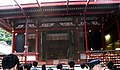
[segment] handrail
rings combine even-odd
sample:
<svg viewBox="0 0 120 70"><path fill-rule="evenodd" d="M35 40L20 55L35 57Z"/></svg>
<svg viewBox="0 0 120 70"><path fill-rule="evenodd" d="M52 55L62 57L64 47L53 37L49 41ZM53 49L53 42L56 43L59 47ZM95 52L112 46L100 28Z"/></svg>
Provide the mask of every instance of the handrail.
<svg viewBox="0 0 120 70"><path fill-rule="evenodd" d="M92 51L85 51L88 52L109 52L120 51L120 50L96 50Z"/></svg>

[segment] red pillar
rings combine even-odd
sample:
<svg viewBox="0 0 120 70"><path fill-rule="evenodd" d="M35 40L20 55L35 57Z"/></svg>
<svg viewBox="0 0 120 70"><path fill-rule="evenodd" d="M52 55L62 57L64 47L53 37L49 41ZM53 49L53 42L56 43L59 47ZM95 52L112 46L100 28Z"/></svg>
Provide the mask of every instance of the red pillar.
<svg viewBox="0 0 120 70"><path fill-rule="evenodd" d="M15 33L13 29L12 34L12 53L14 53L15 45Z"/></svg>
<svg viewBox="0 0 120 70"><path fill-rule="evenodd" d="M28 48L27 40L28 42L28 20L26 16L26 20L25 31L25 47L24 45L25 51L25 64L27 62L27 58Z"/></svg>
<svg viewBox="0 0 120 70"><path fill-rule="evenodd" d="M86 61L87 63L87 59L88 51L87 53L88 49L88 43L87 34L86 21L86 17L84 13L84 32L85 40L86 52Z"/></svg>
<svg viewBox="0 0 120 70"><path fill-rule="evenodd" d="M86 21L86 17L84 13L84 29L85 39L86 51L88 51L88 45L87 32Z"/></svg>
<svg viewBox="0 0 120 70"><path fill-rule="evenodd" d="M87 0L87 1L84 11L84 33L85 39L86 51L88 51L88 43L87 34L86 21L86 17L87 7L90 1L91 0ZM87 58L88 52L86 52L86 61L87 63Z"/></svg>
<svg viewBox="0 0 120 70"><path fill-rule="evenodd" d="M38 45L39 47L38 43L39 39L38 41L39 37L38 38L39 34L38 32L39 32L37 28L36 31L36 47L35 48L36 60L40 59L38 57Z"/></svg>
<svg viewBox="0 0 120 70"><path fill-rule="evenodd" d="M84 17L84 32L85 40L86 52L86 63L87 61L88 56L87 58L88 55L88 44L87 33L87 29L86 25L87 27L86 22L86 10L85 8Z"/></svg>

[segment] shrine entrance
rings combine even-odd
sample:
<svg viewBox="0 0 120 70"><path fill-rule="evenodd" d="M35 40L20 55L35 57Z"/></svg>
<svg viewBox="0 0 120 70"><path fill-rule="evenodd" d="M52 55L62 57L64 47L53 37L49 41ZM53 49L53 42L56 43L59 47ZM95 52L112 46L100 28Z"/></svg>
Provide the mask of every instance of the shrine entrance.
<svg viewBox="0 0 120 70"><path fill-rule="evenodd" d="M66 40L67 41L63 40L59 41L61 40L57 41L56 40L54 41L47 41L47 59L67 59L68 57L67 51L68 51L69 46L68 45L68 41Z"/></svg>
<svg viewBox="0 0 120 70"><path fill-rule="evenodd" d="M44 60L48 59L47 60L51 59L49 60L54 59L65 59L74 58L72 56L75 54L73 53L75 49L72 41L72 37L70 31L63 31L65 32L61 31L54 31L52 32L43 32L41 33L42 37L41 42L41 49L42 59Z"/></svg>

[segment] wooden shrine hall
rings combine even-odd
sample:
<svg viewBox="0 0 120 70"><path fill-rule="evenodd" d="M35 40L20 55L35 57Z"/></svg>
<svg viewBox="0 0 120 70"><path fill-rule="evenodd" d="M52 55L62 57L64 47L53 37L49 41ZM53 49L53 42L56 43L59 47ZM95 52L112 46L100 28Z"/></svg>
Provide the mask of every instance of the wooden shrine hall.
<svg viewBox="0 0 120 70"><path fill-rule="evenodd" d="M107 61L107 59L112 60L113 60L117 63L119 63L120 57L119 50L116 50L120 48L120 0L27 0L23 1L17 0L6 0L2 1L1 0L0 9L0 27L13 34L12 35L12 53L17 54L19 57L21 61L27 62L36 60L41 62L43 61L44 62L55 63L58 61L51 61L54 60L60 60L64 63L65 60L72 59L80 63L80 62L85 61L88 59L99 58L103 59L104 58L103 63ZM1 3L5 1L5 5ZM105 56L109 56L107 57L103 57Z"/></svg>

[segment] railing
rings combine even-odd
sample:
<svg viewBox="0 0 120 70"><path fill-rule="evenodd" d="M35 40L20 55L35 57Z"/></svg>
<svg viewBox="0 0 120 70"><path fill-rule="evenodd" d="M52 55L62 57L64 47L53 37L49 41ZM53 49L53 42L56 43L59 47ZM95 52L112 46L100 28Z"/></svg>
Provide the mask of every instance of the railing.
<svg viewBox="0 0 120 70"><path fill-rule="evenodd" d="M32 62L36 60L38 60L38 55L40 54L33 52L28 52L27 55L26 60L27 58L27 62ZM18 56L20 63L25 63L25 59L26 53L12 53Z"/></svg>
<svg viewBox="0 0 120 70"><path fill-rule="evenodd" d="M4 55L0 55L0 70L2 67L2 60Z"/></svg>
<svg viewBox="0 0 120 70"><path fill-rule="evenodd" d="M101 51L102 50L98 51L87 51L87 60L92 59L101 59L101 62L104 64L109 61L113 61L118 68L120 68L120 50L107 50Z"/></svg>
<svg viewBox="0 0 120 70"><path fill-rule="evenodd" d="M40 54L33 52L28 52L27 55L27 62L34 62L32 61L38 60L38 55ZM25 53L12 53L16 55L17 55L21 64L25 63ZM0 55L0 67L1 69L2 63L3 56L6 56L4 55Z"/></svg>

